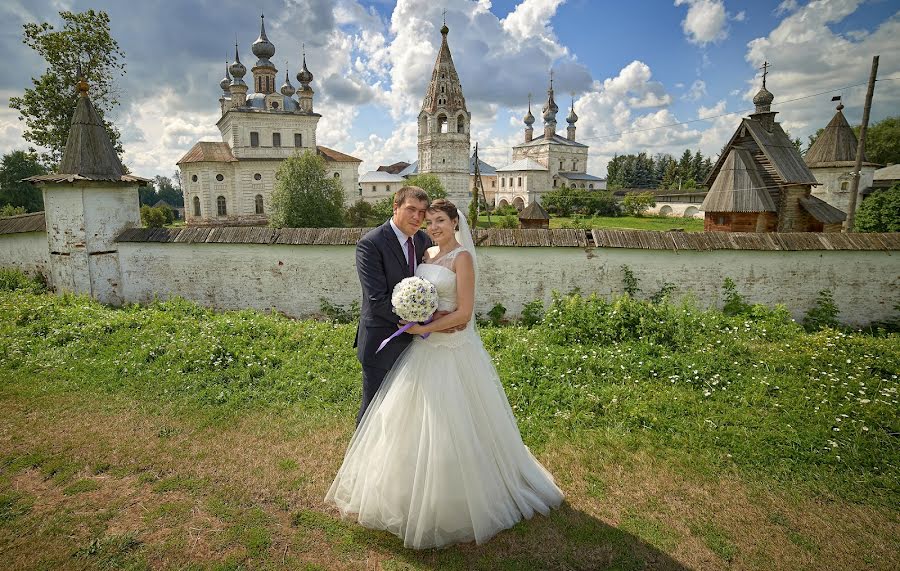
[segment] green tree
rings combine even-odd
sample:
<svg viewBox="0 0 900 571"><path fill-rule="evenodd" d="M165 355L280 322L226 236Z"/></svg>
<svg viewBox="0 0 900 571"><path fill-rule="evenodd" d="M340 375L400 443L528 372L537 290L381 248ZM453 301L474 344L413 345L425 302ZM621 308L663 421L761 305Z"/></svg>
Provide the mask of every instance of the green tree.
<svg viewBox="0 0 900 571"><path fill-rule="evenodd" d="M142 205L140 209L141 220L143 225L148 228L163 228L167 222L166 209L162 208L157 208L146 205Z"/></svg>
<svg viewBox="0 0 900 571"><path fill-rule="evenodd" d="M157 175L154 179L155 194L158 200L162 199L167 203L174 207L184 207L184 200L181 188L175 184L174 180L164 176Z"/></svg>
<svg viewBox="0 0 900 571"><path fill-rule="evenodd" d="M867 137L865 154L869 161L885 165L895 163L900 163L900 115L888 117L870 126L867 130ZM859 125L854 130L859 136Z"/></svg>
<svg viewBox="0 0 900 571"><path fill-rule="evenodd" d="M114 80L125 73L124 54L110 32L110 19L106 12L90 10L78 13L67 11L59 12L64 24L58 31L49 23L24 23L24 43L44 58L49 67L41 76L32 79L33 87L26 89L22 97L10 97L10 107L18 111L20 120L24 120L26 125L24 136L26 140L49 150L43 157L46 164L54 166L61 160L76 105L77 68L80 62L84 76L89 85L92 102L102 118L120 103ZM107 132L117 151L121 156L122 149L118 130L104 119Z"/></svg>
<svg viewBox="0 0 900 571"><path fill-rule="evenodd" d="M4 205L0 206L0 218L16 216L27 214L25 208L21 206L13 206L9 204Z"/></svg>
<svg viewBox="0 0 900 571"><path fill-rule="evenodd" d="M655 199L652 192L633 193L627 193L623 200L623 209L625 214L629 216L641 216L646 210L655 205Z"/></svg>
<svg viewBox="0 0 900 571"><path fill-rule="evenodd" d="M15 207L24 207L27 212L35 212L43 210L43 200L41 190L28 182L22 182L22 179L32 176L45 174L46 170L42 165L35 153L18 150L4 155L0 164L0 205L8 204Z"/></svg>
<svg viewBox="0 0 900 571"><path fill-rule="evenodd" d="M373 206L373 217L378 224L382 224L393 216L393 197L386 197L377 201Z"/></svg>
<svg viewBox="0 0 900 571"><path fill-rule="evenodd" d="M857 212L855 222L855 229L859 232L900 232L900 183L897 183L888 190L876 191L863 201Z"/></svg>
<svg viewBox="0 0 900 571"><path fill-rule="evenodd" d="M350 227L364 227L368 225L374 214L374 209L372 204L360 198L358 201L346 209L345 214L345 218L346 224Z"/></svg>
<svg viewBox="0 0 900 571"><path fill-rule="evenodd" d="M323 158L308 150L301 154L296 154L283 162L276 173L276 182L272 197L272 214L270 222L273 227L341 227L343 219L343 189L339 180L327 175L325 162Z"/></svg>
<svg viewBox="0 0 900 571"><path fill-rule="evenodd" d="M408 179L406 184L409 186L416 186L421 188L426 191L431 201L442 198L446 199L447 195L446 191L437 176L433 174L418 174Z"/></svg>

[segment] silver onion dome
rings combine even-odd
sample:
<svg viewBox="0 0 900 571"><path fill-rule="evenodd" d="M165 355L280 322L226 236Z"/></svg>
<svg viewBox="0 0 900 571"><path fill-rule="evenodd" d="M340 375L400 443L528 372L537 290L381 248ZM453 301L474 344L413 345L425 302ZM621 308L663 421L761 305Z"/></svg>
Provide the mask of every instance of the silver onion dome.
<svg viewBox="0 0 900 571"><path fill-rule="evenodd" d="M269 59L275 55L275 46L268 39L265 31L264 22L264 15L261 15L261 25L260 34L257 40L252 45L252 53L261 60L257 65L261 63L272 65Z"/></svg>
<svg viewBox="0 0 900 571"><path fill-rule="evenodd" d="M287 70L287 62L286 64L285 79L284 84L280 87L280 91L282 95L288 98L292 97L296 92L296 90L290 82L289 77Z"/></svg>
<svg viewBox="0 0 900 571"><path fill-rule="evenodd" d="M224 93L229 93L229 87L231 83L231 78L229 74L229 65L226 60L225 67L225 75L219 84Z"/></svg>
<svg viewBox="0 0 900 571"><path fill-rule="evenodd" d="M240 85L244 84L243 77L246 73L246 67L240 62L237 43L235 45L235 60L229 68L232 78L232 85Z"/></svg>
<svg viewBox="0 0 900 571"><path fill-rule="evenodd" d="M577 121L578 117L574 110L574 99L573 99L569 115L567 116L566 120L570 125L574 125Z"/></svg>
<svg viewBox="0 0 900 571"><path fill-rule="evenodd" d="M523 120L526 125L530 128L535 122L535 118L531 110L531 99L529 95L528 110Z"/></svg>
<svg viewBox="0 0 900 571"><path fill-rule="evenodd" d="M314 77L312 73L308 70L305 58L305 54L304 52L302 67L301 71L297 73L296 78L301 83L301 87L306 88L308 87L308 84L312 82Z"/></svg>

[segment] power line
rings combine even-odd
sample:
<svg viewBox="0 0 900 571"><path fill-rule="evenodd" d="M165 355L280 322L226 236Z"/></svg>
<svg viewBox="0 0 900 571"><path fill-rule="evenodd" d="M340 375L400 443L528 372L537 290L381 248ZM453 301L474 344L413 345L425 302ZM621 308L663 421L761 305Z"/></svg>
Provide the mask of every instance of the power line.
<svg viewBox="0 0 900 571"><path fill-rule="evenodd" d="M736 111L684 121L657 126L617 132L606 135L582 138L581 141L597 141L614 138L624 135L645 132L701 122L709 121L720 118L736 115L742 115L755 109L748 108ZM817 93L773 103L772 106L776 106L811 98L834 92L861 86L866 85L867 81L855 84L832 89ZM508 147L496 146L482 146L481 149L505 149ZM879 78L878 81L900 80L900 77Z"/></svg>

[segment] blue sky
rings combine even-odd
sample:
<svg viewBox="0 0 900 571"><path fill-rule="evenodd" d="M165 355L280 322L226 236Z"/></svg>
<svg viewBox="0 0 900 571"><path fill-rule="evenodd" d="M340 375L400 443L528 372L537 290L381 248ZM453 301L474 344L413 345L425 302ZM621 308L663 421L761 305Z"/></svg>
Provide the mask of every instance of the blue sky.
<svg viewBox="0 0 900 571"><path fill-rule="evenodd" d="M780 122L794 135L804 138L827 123L834 111L831 90L866 82L872 55L881 55L872 121L900 113L900 81L887 80L900 74L900 6L887 0L754 1L718 0L646 0L627 2L588 0L401 0L397 2L356 0L203 0L131 2L63 0L7 0L0 8L0 40L5 56L0 64L0 152L25 147L21 125L7 99L22 92L45 65L21 43L22 24L27 21L58 21L58 10L105 9L111 16L113 33L125 53L128 73L119 83L123 104L112 117L123 133L125 159L134 172L143 176L172 175L177 159L198 140L218 140L218 84L237 35L243 62L251 62L250 45L259 33L259 12L265 12L268 35L278 50L273 60L282 78L286 59L293 84L303 42L314 81L316 110L323 115L318 132L319 142L365 160L361 172L399 160L415 161L415 122L440 40L441 10L446 7L450 45L473 119L473 144L477 141L489 163L501 167L509 158L510 146L521 140L528 93L533 93L536 108L545 100L549 68L554 67L559 107L568 108L574 94L579 140L591 146L589 172L603 176L608 159L618 152L679 153L689 147L714 156L733 133L741 111L746 111L759 84L759 66L765 59L772 64L768 81ZM864 85L842 91L848 121L861 121ZM787 102L823 91L821 96Z"/></svg>

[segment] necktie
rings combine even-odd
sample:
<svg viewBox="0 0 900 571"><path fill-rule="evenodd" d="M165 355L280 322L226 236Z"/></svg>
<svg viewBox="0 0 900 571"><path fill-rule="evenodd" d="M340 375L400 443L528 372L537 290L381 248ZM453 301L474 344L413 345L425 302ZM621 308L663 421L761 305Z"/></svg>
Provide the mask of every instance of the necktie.
<svg viewBox="0 0 900 571"><path fill-rule="evenodd" d="M414 275L415 271L415 258L414 247L411 236L406 242L407 256L409 268L410 276Z"/></svg>

